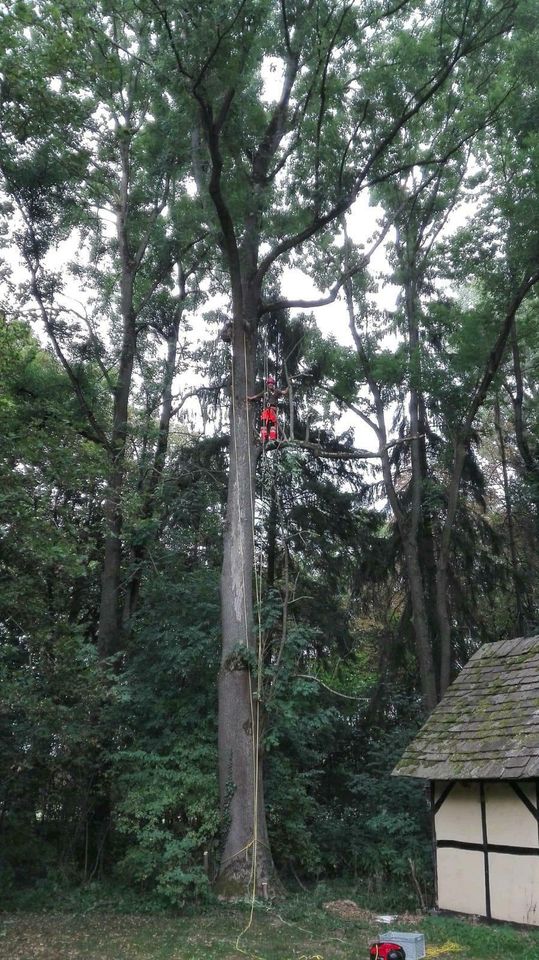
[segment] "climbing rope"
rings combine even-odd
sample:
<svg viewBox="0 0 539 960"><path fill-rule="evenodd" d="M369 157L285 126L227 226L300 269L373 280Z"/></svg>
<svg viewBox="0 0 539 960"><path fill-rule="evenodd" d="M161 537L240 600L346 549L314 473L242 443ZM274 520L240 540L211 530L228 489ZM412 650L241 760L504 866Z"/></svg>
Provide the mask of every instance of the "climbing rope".
<svg viewBox="0 0 539 960"><path fill-rule="evenodd" d="M266 452L266 433L262 437L262 450L260 494L260 532L257 546L256 523L256 498L255 483L251 482L253 467L251 452L251 431L250 412L247 388L249 377L246 335L243 331L243 375L245 387L245 419L250 496L250 517L251 523L255 594L257 614L257 675L256 692L253 688L252 671L248 670L249 698L250 703L253 774L253 818L252 837L246 844L223 862L235 859L242 853L252 850L250 877L250 909L248 922L238 935L235 948L244 955L254 956L241 949L240 941L252 926L256 901L259 845L269 848L259 837L258 811L260 794L260 768L259 759L261 732L261 716L263 693L263 671L264 649L262 617L263 575L263 561L264 553L263 532L264 526L267 461ZM235 358L233 354L231 375L233 446L235 461L235 479L238 519L242 516L239 478L237 468L239 458L236 426L236 399ZM240 535L240 545L243 597L243 612L245 628L245 647L250 650L249 619L246 597L245 557L243 539ZM268 374L267 333L264 339L264 377L263 398L264 408L270 403L267 386ZM318 955L304 960L323 960Z"/></svg>
<svg viewBox="0 0 539 960"><path fill-rule="evenodd" d="M250 491L251 522L254 568L255 594L257 613L257 676L256 697L254 693L251 670L248 675L251 723L253 775L253 830L252 839L243 848L227 859L233 859L243 852L252 848L250 880L251 893L249 919L244 929L239 933L235 947L243 953L239 944L241 939L252 925L256 900L259 838L258 833L258 811L260 787L259 777L260 724L261 716L263 649L262 612L261 614L263 549L262 536L260 540L258 560L255 527L256 506L255 485L251 483L252 472L251 443L251 429L247 389L248 381L248 372L246 336L243 331L243 352L245 395L244 399L245 407L247 442L248 469L251 486ZM249 623L246 599L246 588L243 540L240 536L240 545L242 564L243 608L245 628L245 646L250 649ZM236 461L236 486L238 517L241 517L241 502L237 469L238 458L237 435L234 427L234 454ZM233 356L232 361L232 419L235 428L236 419L235 386L234 369L235 365ZM267 345L265 342L264 357L264 402L267 395ZM262 480L262 490L264 490L265 454L265 442L263 441Z"/></svg>
<svg viewBox="0 0 539 960"><path fill-rule="evenodd" d="M426 949L426 957L430 959L431 958L442 957L448 954L461 952L463 948L458 944L453 941L448 941L438 947L434 946L428 946Z"/></svg>

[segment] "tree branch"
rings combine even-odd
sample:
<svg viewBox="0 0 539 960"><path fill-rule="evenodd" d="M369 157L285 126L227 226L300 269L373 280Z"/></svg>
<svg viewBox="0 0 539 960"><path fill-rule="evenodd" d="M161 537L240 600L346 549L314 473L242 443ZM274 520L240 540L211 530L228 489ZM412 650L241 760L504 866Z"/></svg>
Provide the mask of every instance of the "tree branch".
<svg viewBox="0 0 539 960"><path fill-rule="evenodd" d="M354 276L368 265L374 253L384 240L392 225L392 221L388 219L369 251L362 256L356 265L345 270L335 284L331 287L329 295L313 300L300 300L282 299L262 304L259 315L278 310L295 308L302 309L307 309L324 306L334 302L343 286Z"/></svg>
<svg viewBox="0 0 539 960"><path fill-rule="evenodd" d="M311 680L317 683L333 695L349 700L357 702L370 702L370 698L366 697L358 697L342 693L330 687L324 682L317 677L309 674L294 674L294 677L298 678Z"/></svg>

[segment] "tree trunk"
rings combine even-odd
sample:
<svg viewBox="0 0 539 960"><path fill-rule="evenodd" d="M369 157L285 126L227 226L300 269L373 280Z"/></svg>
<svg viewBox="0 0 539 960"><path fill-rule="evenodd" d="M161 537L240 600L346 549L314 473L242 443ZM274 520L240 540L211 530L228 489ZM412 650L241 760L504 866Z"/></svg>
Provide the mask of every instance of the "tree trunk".
<svg viewBox="0 0 539 960"><path fill-rule="evenodd" d="M501 460L504 495L511 563L511 570L514 593L516 630L518 635L523 635L525 630L525 619L521 593L521 588L518 569L519 565L517 554L510 491L506 449L502 426L499 396L495 397L495 429L497 434Z"/></svg>
<svg viewBox="0 0 539 960"><path fill-rule="evenodd" d="M451 625L448 590L448 572L450 548L453 529L458 503L459 488L466 451L466 442L462 437L458 437L455 443L455 449L453 467L448 493L448 501L446 518L441 534L436 577L436 601L440 647L440 697L443 697L451 681L452 648L451 639Z"/></svg>
<svg viewBox="0 0 539 960"><path fill-rule="evenodd" d="M384 412L379 390L373 381L371 388L375 398L380 444L381 466L386 493L398 527L403 547L412 612L412 618L416 651L419 668L422 696L426 710L431 711L438 703L433 655L428 626L428 618L423 580L420 563L417 529L408 517L403 513L393 481L388 451Z"/></svg>
<svg viewBox="0 0 539 960"><path fill-rule="evenodd" d="M267 586L268 590L272 590L275 584L276 572L277 550L277 540L278 518L276 481L275 460L273 460L271 467L272 471L270 493L270 502L267 526Z"/></svg>
<svg viewBox="0 0 539 960"><path fill-rule="evenodd" d="M136 331L132 303L133 277L129 274L122 278L122 295L123 335L117 381L114 392L110 471L104 508L104 518L106 530L98 629L98 650L102 658L112 655L119 649L120 631L120 609L122 546L121 540L122 526L122 499L125 465L125 453L127 433L128 408L136 343Z"/></svg>
<svg viewBox="0 0 539 960"><path fill-rule="evenodd" d="M524 474L530 485L535 511L535 522L534 527L535 539L539 541L539 498L536 493L539 488L539 461L530 448L524 424L523 406L524 396L524 384L516 324L515 322L511 329L513 364L513 369L516 387L515 394L512 398L516 441L518 449L524 465Z"/></svg>
<svg viewBox="0 0 539 960"><path fill-rule="evenodd" d="M262 778L262 729L261 679L255 676L258 655L253 618L253 577L254 555L253 533L255 478L257 450L253 409L246 398L254 391L255 334L247 331L241 317L235 317L233 335L230 464L221 587L222 615L222 655L218 686L219 700L219 770L221 809L226 831L217 888L225 896L244 895L253 883L255 892L265 883L272 884L274 868L268 841Z"/></svg>
<svg viewBox="0 0 539 960"><path fill-rule="evenodd" d="M130 249L128 233L130 170L129 141L124 141L120 148L121 172L120 199L116 220L116 228L121 269L120 286L120 308L122 323L122 338L117 379L113 394L113 416L110 447L110 470L104 507L104 518L106 530L99 617L97 636L99 655L104 658L118 651L120 644L121 616L121 600L120 596L122 555L122 500L125 464L125 453L127 434L128 409L137 336L133 297L135 269Z"/></svg>
<svg viewBox="0 0 539 960"><path fill-rule="evenodd" d="M173 409L173 396L172 389L176 365L178 340L181 316L180 309L167 336L167 355L164 365L161 409L158 432L152 466L148 480L143 489L141 516L142 520L148 520L156 514L156 495L166 462ZM125 600L123 608L122 627L124 634L128 634L131 622L137 606L142 580L142 566L148 551L148 544L146 539L134 548L132 553L133 571L126 588Z"/></svg>
<svg viewBox="0 0 539 960"><path fill-rule="evenodd" d="M405 283L405 305L408 327L411 373L409 410L410 416L412 477L411 482L412 505L409 515L404 514L393 480L388 449L384 406L380 389L372 374L369 362L355 328L352 297L350 287L346 289L351 328L375 405L383 480L386 492L401 538L412 612L413 632L423 700L426 710L432 711L438 702L435 671L424 582L421 568L419 542L422 496L421 454L418 435L419 427L419 398L418 383L420 379L419 354L419 334L417 312L417 289L413 266L399 241L399 255L404 258L403 266L406 272ZM415 360L416 364L415 373L412 366Z"/></svg>
<svg viewBox="0 0 539 960"><path fill-rule="evenodd" d="M436 582L437 552L435 538L433 512L425 497L425 484L429 475L426 440L428 424L423 391L419 394L418 419L417 427L418 433L420 470L422 481L422 501L420 523L418 534L419 561L422 573L430 636L434 663L437 679L440 675L440 659L439 640L437 630L436 601Z"/></svg>
<svg viewBox="0 0 539 960"><path fill-rule="evenodd" d="M428 616L417 539L411 532L401 529L399 525L404 550L407 576L411 602L413 627L424 705L429 712L434 709L438 701L432 647L428 624Z"/></svg>
<svg viewBox="0 0 539 960"><path fill-rule="evenodd" d="M418 288L414 258L416 247L416 237L407 235L404 247L397 245L405 272L405 307L408 330L408 343L410 370L409 402L411 477L411 509L409 517L401 530L412 606L412 619L426 709L432 710L437 702L434 654L428 611L427 570L422 569L423 499L426 476L426 455L424 447L424 436L420 436L421 385L422 381L420 346Z"/></svg>

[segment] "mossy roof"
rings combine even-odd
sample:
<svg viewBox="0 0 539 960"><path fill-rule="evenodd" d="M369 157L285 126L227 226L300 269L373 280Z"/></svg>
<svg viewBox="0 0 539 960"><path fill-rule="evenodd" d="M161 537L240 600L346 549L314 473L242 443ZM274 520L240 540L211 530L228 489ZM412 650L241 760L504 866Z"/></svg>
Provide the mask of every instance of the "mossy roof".
<svg viewBox="0 0 539 960"><path fill-rule="evenodd" d="M523 779L539 777L539 636L485 644L472 657L434 710L393 771L394 775L434 780Z"/></svg>

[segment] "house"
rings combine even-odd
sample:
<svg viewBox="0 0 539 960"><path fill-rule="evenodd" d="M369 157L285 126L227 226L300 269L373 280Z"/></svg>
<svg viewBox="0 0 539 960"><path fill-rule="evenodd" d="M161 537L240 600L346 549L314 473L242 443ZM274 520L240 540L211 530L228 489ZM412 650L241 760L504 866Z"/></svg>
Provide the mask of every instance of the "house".
<svg viewBox="0 0 539 960"><path fill-rule="evenodd" d="M437 898L439 909L539 926L539 636L485 644L472 657L405 752L392 774L430 780L436 857Z"/></svg>

